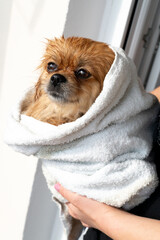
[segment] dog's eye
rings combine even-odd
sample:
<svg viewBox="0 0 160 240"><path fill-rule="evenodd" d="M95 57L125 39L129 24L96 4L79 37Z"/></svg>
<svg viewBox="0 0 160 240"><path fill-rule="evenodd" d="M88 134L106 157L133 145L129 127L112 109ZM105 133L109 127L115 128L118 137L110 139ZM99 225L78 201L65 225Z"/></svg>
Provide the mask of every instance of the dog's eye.
<svg viewBox="0 0 160 240"><path fill-rule="evenodd" d="M79 79L85 79L90 77L91 75L87 70L83 69L79 69L79 70L75 72L76 77Z"/></svg>
<svg viewBox="0 0 160 240"><path fill-rule="evenodd" d="M47 66L47 68L48 72L52 72L56 70L57 70L57 65L53 62L49 62Z"/></svg>

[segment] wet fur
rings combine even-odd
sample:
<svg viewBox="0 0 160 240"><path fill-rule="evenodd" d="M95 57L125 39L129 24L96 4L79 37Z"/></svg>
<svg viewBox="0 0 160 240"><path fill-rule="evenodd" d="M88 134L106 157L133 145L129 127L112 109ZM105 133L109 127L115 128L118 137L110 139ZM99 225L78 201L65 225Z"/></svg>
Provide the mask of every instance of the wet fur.
<svg viewBox="0 0 160 240"><path fill-rule="evenodd" d="M114 58L114 52L104 43L98 42L88 39L76 37L65 38L61 37L60 39L48 40L46 51L40 66L41 74L38 81L33 89L28 94L22 104L21 112L41 121L47 122L54 125L59 125L64 123L73 121L85 114L86 112L93 103L101 91L103 86L103 81L113 62ZM62 74L67 79L67 83L63 86L65 93L64 99L57 99L51 96L47 91L47 87L53 74L47 71L47 66L48 62L53 62L57 64L58 68L54 73ZM81 68L86 69L92 74L88 79L77 79L75 75L75 71Z"/></svg>

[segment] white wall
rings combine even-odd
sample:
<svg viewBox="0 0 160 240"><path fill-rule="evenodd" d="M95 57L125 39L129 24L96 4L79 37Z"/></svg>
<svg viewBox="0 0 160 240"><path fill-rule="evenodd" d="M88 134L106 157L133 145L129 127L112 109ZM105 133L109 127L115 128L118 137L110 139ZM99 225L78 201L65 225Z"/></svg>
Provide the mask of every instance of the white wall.
<svg viewBox="0 0 160 240"><path fill-rule="evenodd" d="M12 4L12 0L8 0L7 3L7 5L5 1L1 0L0 3L0 92L1 92L2 74L3 74L4 64L5 54L7 45L6 42L8 38L9 28L10 21L11 15ZM5 25L4 23L5 21Z"/></svg>
<svg viewBox="0 0 160 240"><path fill-rule="evenodd" d="M59 1L53 0L9 0L5 1L0 1L0 26L1 30L0 47L0 85L1 89L0 94L0 107L1 111L0 118L0 196L0 239L7 240L15 239L16 240L21 240L23 237L23 232L30 200L31 192L38 161L32 157L27 157L15 152L3 143L3 137L7 116L17 97L28 86L37 79L37 73L33 72L39 63L44 47L43 41L45 37L50 38L56 36L60 36L63 32L69 0L63 0ZM42 179L39 166L39 174L35 179L35 184L38 176L41 180L41 195L45 192L44 196L39 195L34 209L38 214L38 209L41 205L41 198L46 197L49 205L51 202L51 196L48 190L45 189L46 186ZM25 230L25 239L34 240L48 239L48 233L42 230L43 234L37 236L33 233L29 236L33 229L29 231ZM37 218L37 225L39 223L39 227L42 227L42 220ZM44 205L42 213L46 213ZM50 209L54 212L56 211L54 207ZM44 214L43 222L46 216L46 215Z"/></svg>
<svg viewBox="0 0 160 240"><path fill-rule="evenodd" d="M66 37L71 36L78 36L90 38L97 40L98 38L100 29L106 3L108 6L108 3L112 0L70 0L69 8L67 16L67 19L65 27L64 34Z"/></svg>
<svg viewBox="0 0 160 240"><path fill-rule="evenodd" d="M70 0L69 8L64 33L65 36L80 36L94 39L95 40L102 41L117 47L121 46L122 48L130 17L134 4L135 0L76 0Z"/></svg>

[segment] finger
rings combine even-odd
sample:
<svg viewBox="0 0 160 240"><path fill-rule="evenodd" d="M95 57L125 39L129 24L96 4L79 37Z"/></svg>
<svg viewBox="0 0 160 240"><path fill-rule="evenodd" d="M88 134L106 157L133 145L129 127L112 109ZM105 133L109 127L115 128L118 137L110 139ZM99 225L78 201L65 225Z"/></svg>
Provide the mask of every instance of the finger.
<svg viewBox="0 0 160 240"><path fill-rule="evenodd" d="M75 206L78 207L81 202L85 197L78 195L78 194L68 190L58 183L56 184L54 185L56 186L54 186L57 191L67 200L69 200L67 201L71 203Z"/></svg>
<svg viewBox="0 0 160 240"><path fill-rule="evenodd" d="M88 227L90 226L85 223L81 221L81 222L84 227Z"/></svg>
<svg viewBox="0 0 160 240"><path fill-rule="evenodd" d="M69 203L65 204L67 205L69 214L76 219L80 220L81 213L78 208L76 208L73 204Z"/></svg>
<svg viewBox="0 0 160 240"><path fill-rule="evenodd" d="M90 212L94 211L95 207L99 207L99 205L103 204L101 203L100 203L92 199L90 199L84 196L80 195L78 195L78 194L68 190L58 183L54 186L55 188L67 201L71 203L80 210L83 211L83 209L86 209L88 205L88 209Z"/></svg>
<svg viewBox="0 0 160 240"><path fill-rule="evenodd" d="M85 227L89 227L90 226L83 221L81 221L81 211L79 211L79 209L75 207L75 206L70 203L66 203L66 206L67 204L69 214L74 218L80 220L83 226Z"/></svg>

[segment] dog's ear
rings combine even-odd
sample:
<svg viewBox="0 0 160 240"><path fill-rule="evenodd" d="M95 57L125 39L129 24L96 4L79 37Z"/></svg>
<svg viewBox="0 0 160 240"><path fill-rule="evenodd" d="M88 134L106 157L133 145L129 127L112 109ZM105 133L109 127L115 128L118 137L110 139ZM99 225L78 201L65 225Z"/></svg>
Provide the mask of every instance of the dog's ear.
<svg viewBox="0 0 160 240"><path fill-rule="evenodd" d="M40 77L35 86L34 100L34 101L38 101L36 100L40 98L39 97L42 95L41 86L41 77Z"/></svg>

